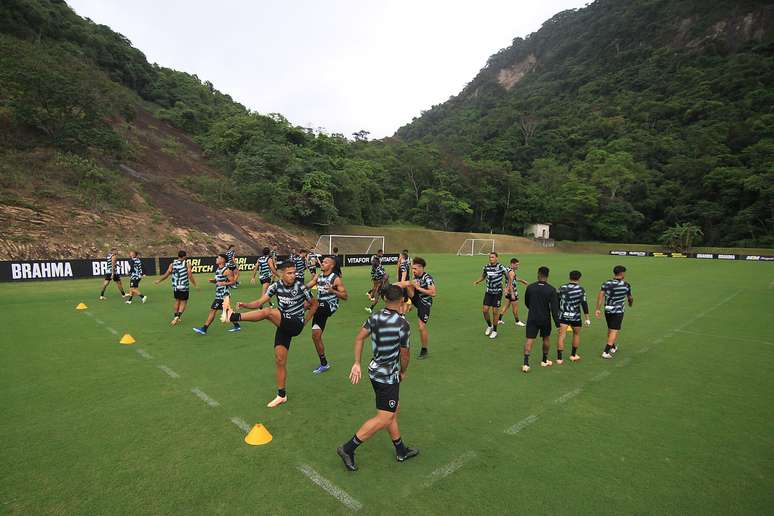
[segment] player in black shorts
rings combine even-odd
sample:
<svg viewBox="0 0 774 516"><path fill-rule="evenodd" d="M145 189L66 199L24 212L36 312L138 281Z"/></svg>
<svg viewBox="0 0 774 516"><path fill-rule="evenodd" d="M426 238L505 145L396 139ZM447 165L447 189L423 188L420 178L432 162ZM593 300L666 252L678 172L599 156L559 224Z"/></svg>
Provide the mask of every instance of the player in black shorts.
<svg viewBox="0 0 774 516"><path fill-rule="evenodd" d="M307 288L317 287L317 291L319 306L312 320L312 339L320 360L320 365L313 370L313 374L320 374L328 370L330 366L325 355L325 350L322 338L328 319L339 309L339 301L348 299L348 293L340 277L334 271L337 261L331 256L327 256L322 261L320 273L315 275L307 285Z"/></svg>
<svg viewBox="0 0 774 516"><path fill-rule="evenodd" d="M237 308L255 309L268 302L270 298L277 296L278 308L265 308L243 313L233 312L227 297L224 301L224 309L221 322L256 322L266 319L276 326L274 349L277 383L277 396L266 405L271 409L287 402L286 383L286 372L287 358L292 338L299 335L307 322L314 317L319 304L302 281L297 278L295 266L292 261L285 261L277 266L281 279L270 285L265 294L255 301L247 303L238 302Z"/></svg>
<svg viewBox="0 0 774 516"><path fill-rule="evenodd" d="M563 285L558 289L559 307L559 328L557 342L557 364L563 364L564 339L568 330L572 332L572 350L570 359L573 363L581 359L578 350L580 343L580 336L582 327L581 310L585 318L586 326L590 326L589 311L585 290L580 284L581 272L574 269L569 275L570 282Z"/></svg>
<svg viewBox="0 0 774 516"><path fill-rule="evenodd" d="M112 247L110 253L106 256L107 266L107 271L104 277L101 292L99 297L100 301L105 299L105 292L108 285L113 281L124 299L128 296L125 291L122 285L120 273L118 269L117 256L117 249Z"/></svg>
<svg viewBox="0 0 774 516"><path fill-rule="evenodd" d="M235 284L236 280L233 270L229 267L229 263L226 254L219 254L216 258L216 268L214 277L207 280L215 285L215 297L210 307L206 321L203 326L193 328L193 331L201 335L206 335L209 327L215 319L217 311L223 310L225 299L230 297L230 289ZM242 329L238 323L234 323L234 327L229 330L231 332L238 332Z"/></svg>
<svg viewBox="0 0 774 516"><path fill-rule="evenodd" d="M500 311L500 319L497 324L504 324L503 318L509 307L511 308L514 316L516 326L526 326L520 321L518 311L518 299L519 301L517 286L520 283L525 286L529 285L525 280L518 278L517 273L519 266L519 260L516 258L511 258L507 276L507 288L505 298L506 300Z"/></svg>
<svg viewBox="0 0 774 516"><path fill-rule="evenodd" d="M483 267L481 277L472 284L477 285L486 279L486 289L483 301L483 316L487 326L484 334L491 339L497 338L497 327L499 320L500 314L499 310L501 303L503 292L503 283L507 278L508 271L498 260L498 254L494 251L489 254L489 263Z"/></svg>
<svg viewBox="0 0 774 516"><path fill-rule="evenodd" d="M605 318L608 326L607 339L602 358L609 359L618 351L617 338L622 326L626 301L629 307L633 306L634 301L631 286L625 279L626 268L621 265L616 265L613 270L614 277L602 284L601 289L597 297L595 315L598 320L601 315L601 308L604 300Z"/></svg>
<svg viewBox="0 0 774 516"><path fill-rule="evenodd" d="M529 357L535 339L539 334L543 341L543 355L541 363L541 367L548 367L554 363L547 358L550 346L551 320L559 327L557 291L548 282L549 271L548 267L542 266L538 270L538 281L529 285L525 292L525 306L529 309L526 327L526 340L524 350L524 363L521 371L526 373L530 370Z"/></svg>
<svg viewBox="0 0 774 516"><path fill-rule="evenodd" d="M365 422L349 440L336 450L348 470L354 471L358 469L355 463L355 449L381 429L387 429L395 448L397 461L402 462L418 455L419 451L406 446L401 438L398 423L399 403L399 387L405 377L410 360L409 351L410 328L408 322L400 313L403 295L401 288L396 285L390 285L382 290L381 294L386 302L384 308L371 314L355 338L355 360L350 373L350 379L353 384L358 384L361 378L361 357L365 340L370 334L373 357L368 366L368 372L375 395L377 412L375 416Z"/></svg>
<svg viewBox="0 0 774 516"><path fill-rule="evenodd" d="M372 289L368 294L372 304L364 309L371 314L376 305L379 301L381 289L389 283L389 278L387 273L381 263L381 259L378 254L371 257L371 271Z"/></svg>
<svg viewBox="0 0 774 516"><path fill-rule="evenodd" d="M144 276L144 272L142 266L142 262L137 251L133 250L130 253L130 285L129 296L126 303L131 305L133 296L139 296L143 305L147 300L147 296L140 292L139 287L140 282Z"/></svg>
<svg viewBox="0 0 774 516"><path fill-rule="evenodd" d="M418 359L423 359L427 358L428 352L428 334L427 325L429 321L433 300L436 295L436 287L433 277L425 271L426 261L420 257L414 257L412 265L412 269L414 280L406 280L397 284L399 286L407 290L413 305L417 310L418 325L420 334L421 348Z"/></svg>
<svg viewBox="0 0 774 516"><path fill-rule="evenodd" d="M234 278L234 284L230 288L234 289L239 287L239 281L240 269L238 264L236 260L236 250L234 245L230 244L227 249L225 253L226 259L226 264L228 269L232 271Z"/></svg>

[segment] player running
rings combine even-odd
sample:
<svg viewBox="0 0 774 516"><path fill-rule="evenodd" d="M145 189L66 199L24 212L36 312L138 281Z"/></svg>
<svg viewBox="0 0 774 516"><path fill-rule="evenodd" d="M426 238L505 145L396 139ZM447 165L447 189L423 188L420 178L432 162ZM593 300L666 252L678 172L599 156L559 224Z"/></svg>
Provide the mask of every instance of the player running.
<svg viewBox="0 0 774 516"><path fill-rule="evenodd" d="M262 254L256 261L251 280L251 284L256 284L256 275L258 275L262 290L261 295L265 294L272 280L272 278L278 276L275 264L275 260L272 255L269 247L263 247Z"/></svg>
<svg viewBox="0 0 774 516"><path fill-rule="evenodd" d="M613 268L614 277L603 283L597 298L595 314L596 318L600 319L602 302L604 301L605 317L608 328L606 345L602 354L602 358L610 360L617 351L617 337L621 329L624 313L624 302L628 301L628 306L632 308L634 301L631 286L628 282L624 281L626 269L623 265L618 265Z"/></svg>
<svg viewBox="0 0 774 516"><path fill-rule="evenodd" d="M414 257L412 265L412 270L414 277L414 281L408 280L397 283L397 285L407 290L413 304L417 309L418 326L420 335L421 349L417 359L423 359L427 358L428 352L428 334L427 325L429 320L433 299L436 295L436 287L433 277L425 271L426 261L420 257Z"/></svg>
<svg viewBox="0 0 774 516"><path fill-rule="evenodd" d="M348 300L348 293L341 279L334 271L337 261L332 257L328 256L323 259L320 274L316 274L308 284L307 288L317 287L317 293L319 305L312 321L312 339L320 360L320 365L313 370L313 374L320 374L330 369L325 352L322 336L328 320L337 310L339 306L339 300Z"/></svg>
<svg viewBox="0 0 774 516"><path fill-rule="evenodd" d="M570 359L573 363L581 359L577 352L580 344L580 335L582 327L581 316L581 308L585 317L585 325L590 326L589 312L585 289L579 285L581 271L574 270L569 273L569 283L563 285L558 289L559 305L559 327L557 345L557 358L556 363L559 365L563 363L564 340L569 327L572 332L572 347Z"/></svg>
<svg viewBox="0 0 774 516"><path fill-rule="evenodd" d="M226 254L223 253L216 256L216 268L214 278L210 278L208 281L215 284L215 298L210 308L206 321L202 327L194 327L193 331L201 335L206 335L209 327L212 323L218 310L223 310L224 306L224 300L230 297L230 289L236 282L236 276L234 272L231 268ZM235 321L232 328L227 331L232 332L237 332L241 331L240 325Z"/></svg>
<svg viewBox="0 0 774 516"><path fill-rule="evenodd" d="M476 286L486 279L486 290L483 301L483 316L487 326L485 333L491 339L497 338L497 333L496 329L499 318L499 312L503 291L503 281L507 279L508 269L498 262L498 254L492 251L489 255L489 263L483 267L482 274L480 278L472 283ZM508 284L507 288L509 292L511 287Z"/></svg>
<svg viewBox="0 0 774 516"><path fill-rule="evenodd" d="M381 263L381 259L377 255L374 255L371 260L371 271L372 289L367 293L372 304L364 309L369 313L372 313L374 308L379 301L381 289L389 283L389 277Z"/></svg>
<svg viewBox="0 0 774 516"><path fill-rule="evenodd" d="M117 261L116 248L112 248L106 257L107 265L107 272L104 278L101 292L99 298L101 300L105 300L105 291L110 282L113 281L124 299L127 295L122 285L120 274L117 267Z"/></svg>
<svg viewBox="0 0 774 516"><path fill-rule="evenodd" d="M287 261L278 265L280 279L270 285L265 294L255 301L248 303L238 302L237 308L255 309L268 302L270 298L276 295L278 300L278 309L266 308L243 313L234 312L230 306L228 297L224 303L224 309L221 322L256 322L267 319L276 326L274 345L277 385L277 396L266 405L271 409L287 402L286 381L287 358L292 339L301 333L306 323L314 317L318 307L318 300L313 298L309 290L297 277L293 262Z"/></svg>
<svg viewBox="0 0 774 516"><path fill-rule="evenodd" d="M500 319L497 324L504 324L503 316L507 311L511 306L515 321L516 326L526 326L523 322L520 321L518 313L518 294L517 285L520 283L527 287L528 282L517 277L517 271L519 267L519 260L513 257L510 261L510 266L508 270L508 274L507 281L510 287L505 297L506 301L500 311Z"/></svg>
<svg viewBox="0 0 774 516"><path fill-rule="evenodd" d="M228 268L232 271L234 278L234 284L229 288L238 288L239 284L239 280L240 270L238 264L236 260L236 252L234 244L230 244L227 249L225 253L226 259L226 264Z"/></svg>
<svg viewBox="0 0 774 516"><path fill-rule="evenodd" d="M307 266L307 251L304 249L298 249L297 253L291 253L289 260L293 262L295 268L295 272L296 278L303 283L305 280L305 273Z"/></svg>
<svg viewBox="0 0 774 516"><path fill-rule="evenodd" d="M541 367L549 367L554 363L547 358L550 346L551 320L559 327L558 313L558 300L556 291L553 286L547 283L549 272L548 267L542 266L538 270L538 281L529 285L525 292L525 304L529 310L526 326L526 340L524 350L524 361L522 370L525 374L530 371L529 357L535 339L539 333L543 341L543 353Z"/></svg>
<svg viewBox="0 0 774 516"><path fill-rule="evenodd" d="M143 305L147 300L147 296L142 294L139 289L139 284L144 275L141 260L137 251L133 250L130 253L130 287L129 296L125 304L131 304L133 296L140 296Z"/></svg>
<svg viewBox="0 0 774 516"><path fill-rule="evenodd" d="M391 285L382 291L386 307L380 311L369 316L355 339L355 360L350 373L351 384L358 384L361 378L361 357L365 340L370 334L373 353L373 357L368 366L368 372L375 394L377 411L375 416L365 422L357 431L352 438L337 449L337 453L341 458L347 470L356 472L355 453L357 447L381 429L387 429L396 451L396 460L402 462L418 455L420 450L407 447L401 438L398 424L399 400L399 385L404 380L410 360L409 351L410 328L408 322L399 312L402 301L402 289L396 285Z"/></svg>
<svg viewBox="0 0 774 516"><path fill-rule="evenodd" d="M197 287L191 264L186 260L187 252L181 249L178 254L178 258L173 261L168 267L167 271L154 283L158 285L168 277L171 276L172 280L173 295L175 300L174 305L174 316L170 324L175 325L180 322L182 315L186 308L189 297L190 283Z"/></svg>

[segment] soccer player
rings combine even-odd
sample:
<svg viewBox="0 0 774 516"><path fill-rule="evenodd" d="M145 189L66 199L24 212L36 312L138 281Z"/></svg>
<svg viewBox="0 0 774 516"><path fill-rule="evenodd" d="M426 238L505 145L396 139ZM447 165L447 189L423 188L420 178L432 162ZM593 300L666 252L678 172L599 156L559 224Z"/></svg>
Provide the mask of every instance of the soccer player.
<svg viewBox="0 0 774 516"><path fill-rule="evenodd" d="M130 252L130 263L131 267L130 274L130 286L129 297L125 304L131 304L133 296L140 296L143 305L147 300L147 296L142 294L139 289L139 284L144 275L141 260L137 251L134 250Z"/></svg>
<svg viewBox="0 0 774 516"><path fill-rule="evenodd" d="M503 291L503 281L507 278L508 270L498 260L498 254L492 251L489 255L489 263L483 267L482 274L478 280L474 281L473 285L477 285L486 279L486 290L483 302L483 316L487 326L485 333L491 339L497 338L497 333L496 329L499 318L499 312Z"/></svg>
<svg viewBox="0 0 774 516"><path fill-rule="evenodd" d="M503 316L507 311L511 306L515 321L516 326L526 326L523 322L520 321L518 313L518 295L517 286L519 282L525 286L529 285L526 281L517 277L517 271L519 267L519 260L513 257L510 261L510 267L508 270L508 275L507 280L509 287L505 297L506 301L501 309L498 324L504 324Z"/></svg>
<svg viewBox="0 0 774 516"><path fill-rule="evenodd" d="M420 257L414 257L412 265L412 271L414 276L414 280L405 280L396 284L407 289L413 304L417 309L418 324L421 344L421 348L418 359L423 359L427 358L428 350L428 334L427 325L429 320L433 299L436 295L436 286L431 275L425 271L426 261Z"/></svg>
<svg viewBox="0 0 774 516"><path fill-rule="evenodd" d="M404 249L399 255L397 265L397 280L396 284L402 284L402 282L409 282L410 278L410 271L412 266L407 249ZM412 302L408 290L404 287L403 291L404 293L404 305L402 309L402 313L406 313L411 310Z"/></svg>
<svg viewBox="0 0 774 516"><path fill-rule="evenodd" d="M328 320L337 310L339 306L339 300L348 300L348 293L341 279L334 271L336 264L334 257L328 256L323 259L320 274L316 274L308 284L307 288L317 287L317 293L319 305L312 321L312 339L320 360L320 365L313 370L313 374L320 374L330 369L325 353L322 337Z"/></svg>
<svg viewBox="0 0 774 516"><path fill-rule="evenodd" d="M585 317L585 325L590 326L589 312L585 289L580 286L581 271L574 270L569 273L569 283L563 285L558 289L559 305L559 327L557 345L557 365L563 364L564 341L568 328L572 328L573 335L572 340L572 349L570 359L573 363L581 359L577 352L580 344L580 335L582 327L581 316L581 308Z"/></svg>
<svg viewBox="0 0 774 516"><path fill-rule="evenodd" d="M337 453L341 458L347 470L356 472L355 453L357 447L381 429L387 429L396 451L397 461L402 462L418 455L420 450L407 447L401 438L398 424L399 400L399 385L404 380L410 360L409 351L410 328L408 322L399 312L402 301L402 289L396 285L390 285L382 291L386 307L368 317L355 339L355 360L350 373L351 384L358 384L361 378L361 357L365 339L370 335L373 353L373 358L368 365L368 372L376 399L376 415L364 423L357 431L352 438L337 449Z"/></svg>
<svg viewBox="0 0 774 516"><path fill-rule="evenodd" d="M556 291L553 286L547 283L549 274L549 267L541 266L538 270L538 281L529 285L525 292L525 304L529 310L526 328L526 340L524 350L524 361L522 370L525 374L530 371L529 357L535 339L539 333L543 341L543 355L541 363L541 367L549 367L554 363L547 358L550 346L551 320L559 327L558 313L558 300Z"/></svg>
<svg viewBox="0 0 774 516"><path fill-rule="evenodd" d="M307 267L306 257L308 253L305 249L298 249L297 253L291 253L289 260L294 263L296 278L303 283L305 280L305 271Z"/></svg>
<svg viewBox="0 0 774 516"><path fill-rule="evenodd" d="M317 273L317 268L320 267L320 258L318 254L313 250L308 253L306 257L306 264L307 268L312 276L315 276Z"/></svg>
<svg viewBox="0 0 774 516"><path fill-rule="evenodd" d="M339 256L339 251L338 247L334 247L332 250L333 256L336 262L335 268L334 268L333 272L335 272L339 277L343 277L342 270L341 271L342 263L342 259L340 255Z"/></svg>
<svg viewBox="0 0 774 516"><path fill-rule="evenodd" d="M389 277L381 263L380 259L376 254L372 258L372 267L371 271L372 289L367 293L372 304L364 309L371 314L376 305L379 301L380 296L379 294L382 288L389 283Z"/></svg>
<svg viewBox="0 0 774 516"><path fill-rule="evenodd" d="M276 295L278 300L278 308L266 308L243 313L233 312L228 301L224 302L224 310L221 322L256 322L267 319L276 326L274 349L277 384L277 396L266 405L271 409L287 402L286 382L287 370L286 372L287 358L292 339L301 333L306 323L314 317L318 307L318 300L314 299L309 290L297 277L294 263L289 260L278 265L280 279L270 285L265 294L255 301L247 303L238 302L237 308L255 309L268 302L270 298Z"/></svg>
<svg viewBox="0 0 774 516"><path fill-rule="evenodd" d="M230 297L230 289L236 282L236 276L234 272L231 268L226 253L216 255L216 268L214 278L210 278L208 281L215 284L215 298L210 308L206 321L202 327L194 327L193 331L201 335L206 335L209 327L212 323L218 310L223 310L225 298ZM232 328L227 331L232 332L237 332L241 331L240 325L235 321Z"/></svg>
<svg viewBox="0 0 774 516"><path fill-rule="evenodd" d="M173 295L175 300L174 305L174 316L170 324L175 325L180 322L182 315L186 308L189 297L190 283L197 287L191 264L186 260L187 252L181 249L178 254L178 258L169 265L167 271L154 283L158 285L168 277L171 276L172 280Z"/></svg>
<svg viewBox="0 0 774 516"><path fill-rule="evenodd" d="M239 280L240 270L235 258L236 252L234 244L230 244L227 249L225 254L226 258L226 263L229 269L233 272L235 283L229 288L238 288L239 284Z"/></svg>
<svg viewBox="0 0 774 516"><path fill-rule="evenodd" d="M117 268L117 261L116 248L112 248L106 257L106 261L108 262L108 269L103 281L102 289L99 298L101 300L105 300L105 291L110 282L113 281L121 293L122 297L126 299L127 295L122 285L121 278Z"/></svg>
<svg viewBox="0 0 774 516"><path fill-rule="evenodd" d="M269 247L264 247L262 251L262 255L257 258L251 280L252 285L256 283L256 275L258 275L262 290L261 295L265 294L273 277L278 276L275 264L275 260L272 255Z"/></svg>
<svg viewBox="0 0 774 516"><path fill-rule="evenodd" d="M624 301L628 302L629 307L633 306L634 301L630 284L624 280L626 269L623 265L616 265L613 269L613 278L603 283L597 298L595 314L596 318L600 319L602 302L604 301L605 318L608 326L607 340L606 345L602 354L602 358L610 360L617 351L617 337L621 329L624 313Z"/></svg>

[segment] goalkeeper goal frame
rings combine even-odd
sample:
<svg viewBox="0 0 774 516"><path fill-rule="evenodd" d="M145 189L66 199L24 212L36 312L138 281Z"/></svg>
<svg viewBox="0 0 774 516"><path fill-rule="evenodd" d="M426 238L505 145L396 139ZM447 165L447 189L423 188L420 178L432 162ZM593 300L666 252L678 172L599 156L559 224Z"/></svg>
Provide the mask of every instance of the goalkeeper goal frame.
<svg viewBox="0 0 774 516"><path fill-rule="evenodd" d="M361 239L359 240L369 239L368 246L364 252L355 254L369 254L379 249L385 250L385 237L382 235L341 235L331 234L329 235L320 235L314 249L325 254L333 254L334 240L349 239ZM375 246L375 245L378 241L379 245Z"/></svg>
<svg viewBox="0 0 774 516"><path fill-rule="evenodd" d="M492 252L495 252L495 239L466 239L459 248L456 254L459 256L487 255Z"/></svg>

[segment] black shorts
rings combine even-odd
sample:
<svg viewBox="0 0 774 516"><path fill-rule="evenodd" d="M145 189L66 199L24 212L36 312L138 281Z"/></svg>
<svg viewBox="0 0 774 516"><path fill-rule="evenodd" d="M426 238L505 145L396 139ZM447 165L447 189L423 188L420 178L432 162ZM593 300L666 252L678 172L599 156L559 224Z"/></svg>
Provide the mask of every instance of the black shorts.
<svg viewBox="0 0 774 516"><path fill-rule="evenodd" d="M513 294L509 294L505 296L508 301L512 302L516 302L519 300L518 293L519 292L514 292Z"/></svg>
<svg viewBox="0 0 774 516"><path fill-rule="evenodd" d="M139 288L139 284L141 280L141 278L131 278L130 281L130 288Z"/></svg>
<svg viewBox="0 0 774 516"><path fill-rule="evenodd" d="M375 393L376 406L377 410L381 410L395 413L399 402L399 382L392 384L382 383L371 379L371 383Z"/></svg>
<svg viewBox="0 0 774 516"><path fill-rule="evenodd" d="M582 326L582 322L579 318L578 320L561 319L559 320L560 324L562 324L567 325L574 328L577 328Z"/></svg>
<svg viewBox="0 0 774 516"><path fill-rule="evenodd" d="M261 285L270 283L271 281L271 277L261 277L260 279L260 283Z"/></svg>
<svg viewBox="0 0 774 516"><path fill-rule="evenodd" d="M312 329L325 330L328 318L332 316L334 312L331 311L329 306L327 302L321 302L319 305L317 310L314 315L312 320L313 324Z"/></svg>
<svg viewBox="0 0 774 516"><path fill-rule="evenodd" d="M109 273L104 276L104 280L107 281L111 281L111 280L116 282L120 281L121 278L120 274L111 274Z"/></svg>
<svg viewBox="0 0 774 516"><path fill-rule="evenodd" d="M187 290L177 290L173 291L174 298L178 300L188 300L189 298L189 291Z"/></svg>
<svg viewBox="0 0 774 516"><path fill-rule="evenodd" d="M282 346L289 350L292 338L299 335L302 331L304 327L304 323L302 319L291 319L283 317L282 316L280 326L276 329L274 346Z"/></svg>
<svg viewBox="0 0 774 516"><path fill-rule="evenodd" d="M624 313L619 313L615 314L605 312L605 318L607 323L608 329L613 330L621 330Z"/></svg>
<svg viewBox="0 0 774 516"><path fill-rule="evenodd" d="M528 318L526 326L526 338L531 339L537 338L538 334L542 337L547 337L551 335L551 322L540 323L530 322Z"/></svg>
<svg viewBox="0 0 774 516"><path fill-rule="evenodd" d="M409 272L407 271L400 271L399 275L398 276L398 281L406 281L410 279L409 276Z"/></svg>
<svg viewBox="0 0 774 516"><path fill-rule="evenodd" d="M417 316L419 320L426 324L429 320L431 309L431 305L427 305L416 296L412 300L412 304L416 307L417 311Z"/></svg>
<svg viewBox="0 0 774 516"><path fill-rule="evenodd" d="M501 305L502 293L495 294L491 293L485 293L483 301L483 306L495 307L499 308Z"/></svg>
<svg viewBox="0 0 774 516"><path fill-rule="evenodd" d="M223 308L223 299L219 299L215 298L210 307L211 310L222 310Z"/></svg>

